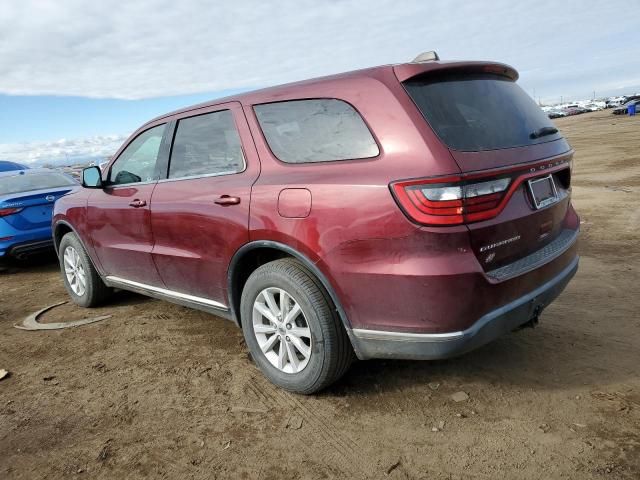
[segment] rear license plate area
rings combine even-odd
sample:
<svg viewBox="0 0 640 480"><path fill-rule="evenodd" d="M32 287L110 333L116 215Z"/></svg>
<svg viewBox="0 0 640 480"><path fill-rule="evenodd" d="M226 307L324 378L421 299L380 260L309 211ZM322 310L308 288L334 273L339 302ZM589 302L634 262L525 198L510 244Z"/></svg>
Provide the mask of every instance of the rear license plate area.
<svg viewBox="0 0 640 480"><path fill-rule="evenodd" d="M544 177L528 180L528 186L532 199L534 205L536 209L540 209L557 202L558 200L558 195L553 176L550 174Z"/></svg>

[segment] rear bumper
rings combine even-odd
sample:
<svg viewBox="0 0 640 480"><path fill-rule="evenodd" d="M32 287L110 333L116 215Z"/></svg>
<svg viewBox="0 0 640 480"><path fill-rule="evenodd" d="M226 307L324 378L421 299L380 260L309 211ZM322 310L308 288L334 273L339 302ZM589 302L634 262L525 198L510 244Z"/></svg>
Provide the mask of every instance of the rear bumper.
<svg viewBox="0 0 640 480"><path fill-rule="evenodd" d="M43 251L50 249L53 244L51 225L39 228L24 230L19 230L7 222L6 218L0 218L0 238L4 239L0 243L0 258L20 258Z"/></svg>
<svg viewBox="0 0 640 480"><path fill-rule="evenodd" d="M24 258L34 254L49 250L53 250L54 242L53 244L53 239L48 239L44 240L32 241L14 244L4 250L5 251L0 250L0 258Z"/></svg>
<svg viewBox="0 0 640 480"><path fill-rule="evenodd" d="M484 315L470 327L461 331L425 334L363 329L353 329L350 336L355 350L360 359L382 358L405 359L442 359L459 355L479 347L521 326L535 317L561 293L579 268L577 255L565 268L554 277L536 289Z"/></svg>

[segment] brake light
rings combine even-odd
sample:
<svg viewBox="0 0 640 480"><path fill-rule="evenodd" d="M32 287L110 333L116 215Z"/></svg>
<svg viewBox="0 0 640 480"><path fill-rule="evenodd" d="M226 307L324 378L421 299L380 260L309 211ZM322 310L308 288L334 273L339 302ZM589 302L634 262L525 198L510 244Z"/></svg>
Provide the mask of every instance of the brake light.
<svg viewBox="0 0 640 480"><path fill-rule="evenodd" d="M14 214L19 212L24 209L22 208L0 208L0 217L2 217Z"/></svg>
<svg viewBox="0 0 640 480"><path fill-rule="evenodd" d="M517 72L511 68L504 65L495 65L489 65L483 66L481 70L487 73L489 73L508 77L515 82L519 76Z"/></svg>
<svg viewBox="0 0 640 480"><path fill-rule="evenodd" d="M407 215L415 221L427 225L455 225L492 218L497 215L499 206L511 182L511 177L496 178L480 181L467 181L459 177L431 179L395 182L391 186L393 191L400 205Z"/></svg>

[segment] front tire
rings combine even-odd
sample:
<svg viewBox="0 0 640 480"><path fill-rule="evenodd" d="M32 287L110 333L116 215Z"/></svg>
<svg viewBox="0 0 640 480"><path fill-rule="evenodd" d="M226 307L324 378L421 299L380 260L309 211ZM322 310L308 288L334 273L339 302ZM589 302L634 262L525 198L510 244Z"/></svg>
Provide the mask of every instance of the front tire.
<svg viewBox="0 0 640 480"><path fill-rule="evenodd" d="M255 362L265 376L277 386L296 393L307 394L318 392L340 378L347 370L353 358L353 352L347 335L325 290L312 273L295 259L281 259L266 264L256 269L247 280L241 296L241 320L246 343Z"/></svg>
<svg viewBox="0 0 640 480"><path fill-rule="evenodd" d="M105 285L92 263L82 244L74 232L70 232L63 237L60 243L58 251L58 257L64 284L67 291L73 302L78 305L87 308L97 306L107 298L111 293L111 289Z"/></svg>

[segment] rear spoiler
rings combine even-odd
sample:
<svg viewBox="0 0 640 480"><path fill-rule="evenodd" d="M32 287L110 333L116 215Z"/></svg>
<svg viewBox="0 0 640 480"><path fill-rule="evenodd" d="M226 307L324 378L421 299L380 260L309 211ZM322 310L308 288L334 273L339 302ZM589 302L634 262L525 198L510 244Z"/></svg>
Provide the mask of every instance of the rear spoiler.
<svg viewBox="0 0 640 480"><path fill-rule="evenodd" d="M494 62L473 61L463 62L451 62L431 61L424 63L406 63L393 66L394 73L400 82L403 82L414 77L430 74L451 73L488 73L500 75L507 77L515 82L519 77L518 72L512 67L506 64Z"/></svg>

